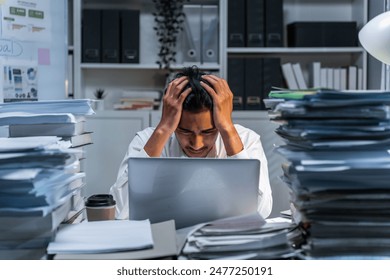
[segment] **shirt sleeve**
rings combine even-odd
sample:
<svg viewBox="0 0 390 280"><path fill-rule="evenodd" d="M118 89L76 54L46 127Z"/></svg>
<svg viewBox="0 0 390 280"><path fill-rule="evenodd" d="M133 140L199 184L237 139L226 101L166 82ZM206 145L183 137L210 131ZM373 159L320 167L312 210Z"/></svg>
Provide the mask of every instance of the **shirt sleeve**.
<svg viewBox="0 0 390 280"><path fill-rule="evenodd" d="M268 165L267 159L261 142L260 136L252 130L245 128L239 125L236 125L236 128L240 136L244 146L243 150L237 154L229 157L230 158L235 158L239 159L252 158L260 160L259 193L258 211L263 218L267 218L270 214L272 210L273 201L272 196L272 192L269 180Z"/></svg>
<svg viewBox="0 0 390 280"><path fill-rule="evenodd" d="M130 143L127 151L120 165L118 172L116 181L110 188L110 192L113 196L116 202L116 219L129 219L129 212L128 189L128 166L127 162L130 157L149 157L143 147L144 147L153 130L149 128L145 130L137 133L136 135Z"/></svg>

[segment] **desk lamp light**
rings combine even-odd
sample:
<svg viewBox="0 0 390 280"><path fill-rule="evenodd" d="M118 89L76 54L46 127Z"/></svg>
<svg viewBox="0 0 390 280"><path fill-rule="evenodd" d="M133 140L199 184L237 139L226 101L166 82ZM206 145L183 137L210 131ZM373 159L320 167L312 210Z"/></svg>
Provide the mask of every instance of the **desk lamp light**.
<svg viewBox="0 0 390 280"><path fill-rule="evenodd" d="M359 33L359 40L361 44L367 52L377 59L383 63L382 66L381 89L388 91L390 90L390 10L389 12L390 1L385 1L385 12L377 16L372 19L363 27Z"/></svg>

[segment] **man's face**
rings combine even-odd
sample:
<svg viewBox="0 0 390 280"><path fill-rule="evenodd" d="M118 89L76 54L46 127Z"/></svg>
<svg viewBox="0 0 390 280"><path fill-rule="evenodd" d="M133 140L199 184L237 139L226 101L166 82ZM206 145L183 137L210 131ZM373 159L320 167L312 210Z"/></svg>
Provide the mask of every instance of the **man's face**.
<svg viewBox="0 0 390 280"><path fill-rule="evenodd" d="M179 143L185 154L189 157L206 157L210 150L214 147L218 132L214 125L212 113L210 110L205 110L195 113L193 112L183 111L179 125L175 132L176 137Z"/></svg>

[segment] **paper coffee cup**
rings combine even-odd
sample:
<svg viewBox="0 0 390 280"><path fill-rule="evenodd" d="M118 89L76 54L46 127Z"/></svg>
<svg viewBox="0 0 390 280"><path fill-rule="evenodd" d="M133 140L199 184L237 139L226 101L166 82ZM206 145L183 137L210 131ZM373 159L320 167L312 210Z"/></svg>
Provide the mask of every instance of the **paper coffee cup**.
<svg viewBox="0 0 390 280"><path fill-rule="evenodd" d="M97 195L93 195L88 198L85 204L87 213L87 217L88 221L110 220L114 220L115 218L115 209L116 203L112 195L106 194L95 194Z"/></svg>

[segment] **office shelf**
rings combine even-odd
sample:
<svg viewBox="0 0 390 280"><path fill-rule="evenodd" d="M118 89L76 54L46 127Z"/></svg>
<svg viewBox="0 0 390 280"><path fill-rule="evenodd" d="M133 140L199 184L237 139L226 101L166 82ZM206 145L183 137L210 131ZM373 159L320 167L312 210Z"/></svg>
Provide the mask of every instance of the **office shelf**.
<svg viewBox="0 0 390 280"><path fill-rule="evenodd" d="M246 48L227 48L227 53L230 54L270 54L291 55L311 53L325 54L334 53L356 53L360 54L365 50L360 47L338 47L330 48L332 47L308 48L295 48L291 47L273 48L266 48L268 47L260 48Z"/></svg>

